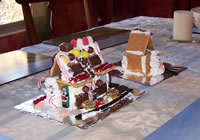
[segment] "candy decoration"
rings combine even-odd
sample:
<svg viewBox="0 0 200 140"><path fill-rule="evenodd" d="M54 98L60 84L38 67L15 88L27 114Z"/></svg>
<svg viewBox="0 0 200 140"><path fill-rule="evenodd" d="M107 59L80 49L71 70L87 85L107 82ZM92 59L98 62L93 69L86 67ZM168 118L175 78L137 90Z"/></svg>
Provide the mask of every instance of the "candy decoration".
<svg viewBox="0 0 200 140"><path fill-rule="evenodd" d="M94 92L95 88L95 83L96 82L92 81L92 89Z"/></svg>
<svg viewBox="0 0 200 140"><path fill-rule="evenodd" d="M69 63L69 59L68 56L61 55L61 58L64 63L67 64Z"/></svg>
<svg viewBox="0 0 200 140"><path fill-rule="evenodd" d="M84 86L82 89L82 90L84 93L88 93L89 91L89 87L88 86Z"/></svg>
<svg viewBox="0 0 200 140"><path fill-rule="evenodd" d="M78 75L76 76L71 78L71 82L72 80L74 83L78 83L77 82L85 80L89 78L89 75L87 74L80 74L82 75Z"/></svg>
<svg viewBox="0 0 200 140"><path fill-rule="evenodd" d="M81 50L83 46L83 42L81 38L78 38L77 41L77 48Z"/></svg>
<svg viewBox="0 0 200 140"><path fill-rule="evenodd" d="M40 77L39 81L38 82L38 88L41 88L42 82L46 80L46 77Z"/></svg>
<svg viewBox="0 0 200 140"><path fill-rule="evenodd" d="M96 102L92 100L85 100L82 104L83 108L87 110L95 108Z"/></svg>
<svg viewBox="0 0 200 140"><path fill-rule="evenodd" d="M79 50L77 49L73 49L72 52L72 54L76 57L80 56L81 54Z"/></svg>
<svg viewBox="0 0 200 140"><path fill-rule="evenodd" d="M75 40L71 40L70 44L72 44L75 49L77 45L77 41Z"/></svg>
<svg viewBox="0 0 200 140"><path fill-rule="evenodd" d="M147 31L142 29L138 28L133 29L136 31L146 32Z"/></svg>
<svg viewBox="0 0 200 140"><path fill-rule="evenodd" d="M102 63L104 63L104 60L101 54L101 52L99 46L97 42L94 42L94 43L96 50L95 52L98 54L100 59L101 59Z"/></svg>
<svg viewBox="0 0 200 140"><path fill-rule="evenodd" d="M86 37L88 38L88 40L89 44L94 42L91 36Z"/></svg>
<svg viewBox="0 0 200 140"><path fill-rule="evenodd" d="M33 101L34 106L35 105L44 100L45 98L46 100L46 96L43 96Z"/></svg>
<svg viewBox="0 0 200 140"><path fill-rule="evenodd" d="M68 72L62 64L60 59L62 59L59 57L63 56L67 56L63 53L59 53L56 57L57 63L59 65L60 69L65 77L67 79L71 78L70 77ZM69 58L65 57L66 60ZM68 59L68 61L69 61L69 60Z"/></svg>
<svg viewBox="0 0 200 140"><path fill-rule="evenodd" d="M85 51L82 51L81 54L84 58L88 58L89 57L89 53Z"/></svg>
<svg viewBox="0 0 200 140"><path fill-rule="evenodd" d="M67 56L69 56L69 58L71 61L75 59L75 56L71 53Z"/></svg>
<svg viewBox="0 0 200 140"><path fill-rule="evenodd" d="M93 92L94 93L93 91L95 90L95 82L93 80L92 82L91 85L92 83L90 90L92 91L90 92L89 92L88 96L90 100L93 100L94 98Z"/></svg>
<svg viewBox="0 0 200 140"><path fill-rule="evenodd" d="M60 45L59 44L60 50L60 51L67 52L71 51L73 48L72 44L70 44L65 42L63 43Z"/></svg>
<svg viewBox="0 0 200 140"><path fill-rule="evenodd" d="M108 69L113 67L115 65L111 64L110 64L107 62L95 68L94 69L95 72L102 72L107 70Z"/></svg>
<svg viewBox="0 0 200 140"><path fill-rule="evenodd" d="M63 102L62 103L63 107L68 108L69 108L69 103L70 99L69 94L69 88L67 86L63 86L63 92L66 94L62 96L62 99L65 99L61 101Z"/></svg>
<svg viewBox="0 0 200 140"><path fill-rule="evenodd" d="M87 37L83 37L82 39L83 41L84 46L85 45L89 45L89 42Z"/></svg>
<svg viewBox="0 0 200 140"><path fill-rule="evenodd" d="M97 103L96 101L95 107L96 109L100 106L106 103L103 101L98 101Z"/></svg>
<svg viewBox="0 0 200 140"><path fill-rule="evenodd" d="M109 89L106 93L109 98L114 99L119 95L119 90L115 89Z"/></svg>
<svg viewBox="0 0 200 140"><path fill-rule="evenodd" d="M91 47L88 48L88 53L93 53L94 51L95 50Z"/></svg>
<svg viewBox="0 0 200 140"><path fill-rule="evenodd" d="M88 61L87 59L83 59L82 62L83 65L87 65Z"/></svg>
<svg viewBox="0 0 200 140"><path fill-rule="evenodd" d="M99 79L99 80L96 81L96 86L99 87L103 85L103 81Z"/></svg>

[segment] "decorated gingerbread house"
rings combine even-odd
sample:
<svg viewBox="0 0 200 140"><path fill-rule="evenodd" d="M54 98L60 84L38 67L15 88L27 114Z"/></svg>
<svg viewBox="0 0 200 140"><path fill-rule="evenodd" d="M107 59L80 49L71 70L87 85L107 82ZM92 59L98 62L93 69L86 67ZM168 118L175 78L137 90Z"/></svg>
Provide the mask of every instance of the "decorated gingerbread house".
<svg viewBox="0 0 200 140"><path fill-rule="evenodd" d="M163 73L165 69L164 68L163 62L160 60L158 55L159 53L155 48L151 35L152 34L148 31L143 30L139 29L136 29L131 32L129 37L128 44L124 53L122 63L122 67L124 68L125 72L126 73L135 75L139 76L143 76L147 77L150 76L154 76L159 75Z"/></svg>
<svg viewBox="0 0 200 140"><path fill-rule="evenodd" d="M68 122L81 128L85 128L101 119L105 118L109 114L137 99L142 93L137 90L130 89L126 86L110 82L108 72L114 69L114 65L103 60L98 44L90 36L88 37L80 38L76 40L73 40L69 43L63 43L59 46L61 50L53 57L53 65L50 72L50 77L47 78L43 77L39 80L39 88L44 80L44 88L45 96L35 100L34 103L35 107L41 111L45 110L49 117L61 121L68 120Z"/></svg>
<svg viewBox="0 0 200 140"><path fill-rule="evenodd" d="M85 37L81 39L73 40L69 43L62 43L60 46L60 51L56 54L54 58L54 62L50 72L50 77L52 78L47 78L45 81L46 90L47 98L45 99L47 104L51 105L53 107L64 107L72 110L76 109L80 109L84 107L86 109L90 108L94 108L96 104L92 100L96 98L107 91L108 87L108 80L106 74L114 68L114 65L107 62L105 64L100 52L98 44L90 37ZM56 93L53 98L58 97L54 100L50 99L54 91ZM47 87L53 87L50 89Z"/></svg>

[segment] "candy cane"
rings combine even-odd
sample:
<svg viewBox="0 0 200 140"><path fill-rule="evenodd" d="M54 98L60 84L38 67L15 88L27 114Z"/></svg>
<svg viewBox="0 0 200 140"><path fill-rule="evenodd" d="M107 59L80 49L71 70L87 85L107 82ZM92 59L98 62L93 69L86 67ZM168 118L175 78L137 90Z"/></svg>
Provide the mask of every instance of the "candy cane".
<svg viewBox="0 0 200 140"><path fill-rule="evenodd" d="M94 44L100 59L101 59L102 63L104 63L104 60L101 53L99 46L97 42L94 42Z"/></svg>
<svg viewBox="0 0 200 140"><path fill-rule="evenodd" d="M99 46L97 42L94 42L94 44L97 50L98 54L102 53L101 52Z"/></svg>
<svg viewBox="0 0 200 140"><path fill-rule="evenodd" d="M91 36L87 36L87 37L89 44L92 43L93 43L93 38Z"/></svg>
<svg viewBox="0 0 200 140"><path fill-rule="evenodd" d="M70 62L68 58L63 54L59 54L55 57L57 58L57 63L62 71L64 75L66 78L67 79L71 78L70 77L69 75L62 64L61 65L60 58L62 56L64 56L68 62L69 63Z"/></svg>
<svg viewBox="0 0 200 140"><path fill-rule="evenodd" d="M58 56L61 57L63 56L69 64L70 61L69 58L63 53L59 53Z"/></svg>
<svg viewBox="0 0 200 140"><path fill-rule="evenodd" d="M95 90L95 83L96 82L92 81L92 89Z"/></svg>
<svg viewBox="0 0 200 140"><path fill-rule="evenodd" d="M42 82L43 81L47 80L46 79L46 77L40 77L39 81L38 82L38 88L41 88Z"/></svg>

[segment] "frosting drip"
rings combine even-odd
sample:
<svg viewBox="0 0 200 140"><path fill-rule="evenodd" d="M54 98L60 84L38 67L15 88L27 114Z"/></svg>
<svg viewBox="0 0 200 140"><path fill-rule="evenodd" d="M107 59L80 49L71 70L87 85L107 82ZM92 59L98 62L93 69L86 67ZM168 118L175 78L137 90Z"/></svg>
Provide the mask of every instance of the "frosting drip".
<svg viewBox="0 0 200 140"><path fill-rule="evenodd" d="M150 63L151 69L149 74L147 75L150 76L154 76L163 74L165 70L163 63L159 58L158 53L160 52L156 51L151 51L151 54L150 61L151 59Z"/></svg>

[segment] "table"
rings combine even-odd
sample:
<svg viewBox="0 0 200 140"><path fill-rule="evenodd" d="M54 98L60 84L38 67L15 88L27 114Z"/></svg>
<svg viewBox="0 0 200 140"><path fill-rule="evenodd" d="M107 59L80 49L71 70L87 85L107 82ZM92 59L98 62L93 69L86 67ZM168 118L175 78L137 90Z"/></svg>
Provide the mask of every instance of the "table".
<svg viewBox="0 0 200 140"><path fill-rule="evenodd" d="M184 71L177 76L172 77L152 87L139 84L115 78L115 80L128 86L134 87L146 91L146 92L141 98L107 117L107 118L87 130L81 130L77 128L51 120L44 119L30 114L26 114L13 109L14 106L34 97L41 94L37 87L37 81L42 76L48 76L48 70L36 74L7 84L0 87L0 134L8 137L12 139L46 139L50 140L57 139L73 139L77 140L90 139L94 140L97 139L125 139L137 140L142 139L157 129L193 102L200 97L200 85L199 87L200 79L200 44L196 42L186 43L171 40L173 21L174 20L166 18L146 17L141 16L106 25L106 27L112 27L124 29L133 29L137 27L151 30L156 48L160 51L161 57L164 61L169 63L187 67L188 69ZM106 61L113 62L119 61L122 57L122 53L125 49L126 43L101 51ZM21 50L25 51L47 55L51 56L59 50L56 46L48 45L42 43L37 45L26 47ZM200 38L200 34L193 34L193 38L196 40Z"/></svg>

